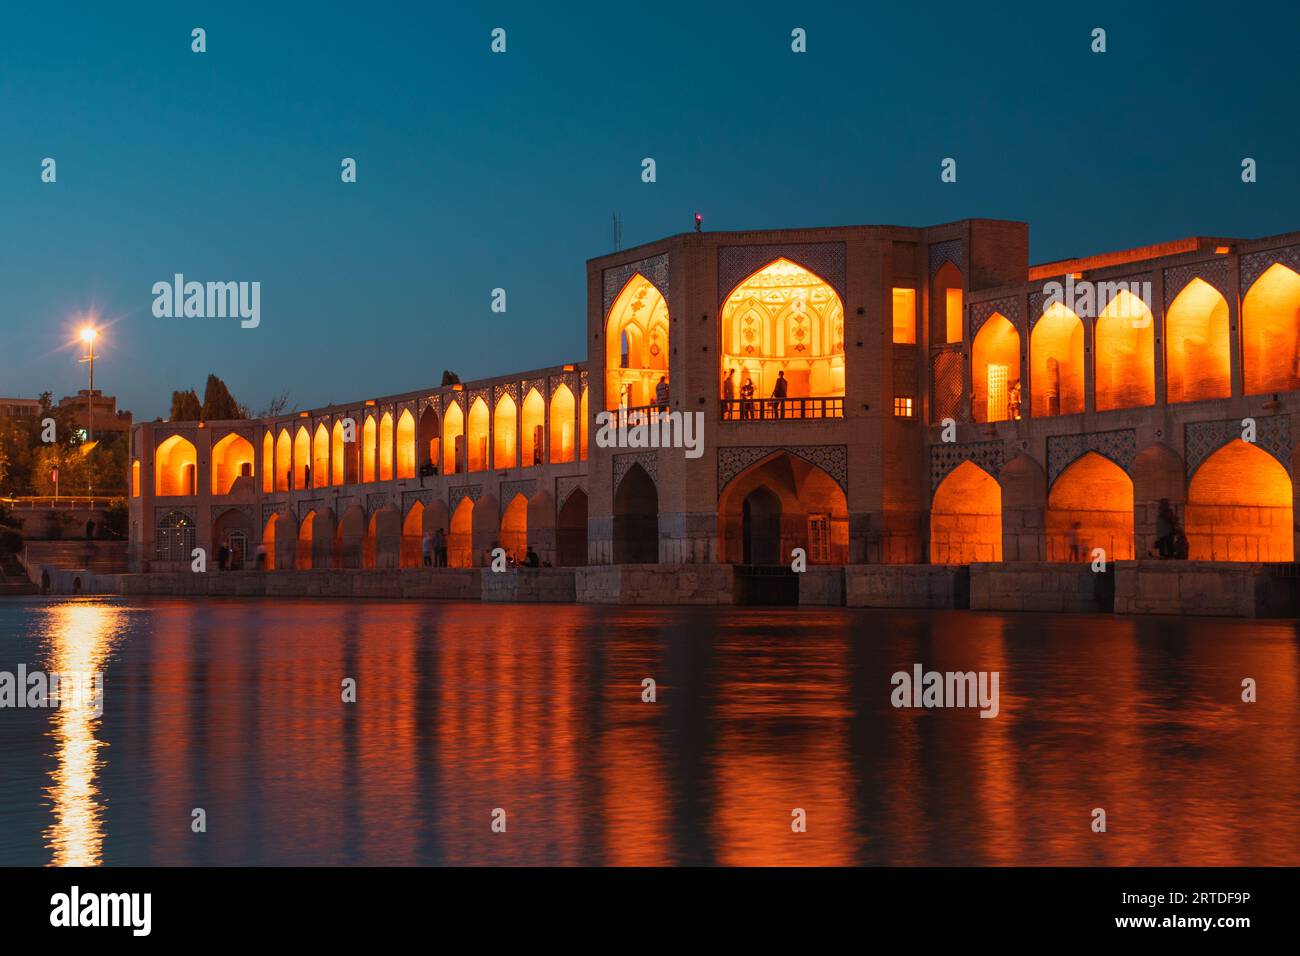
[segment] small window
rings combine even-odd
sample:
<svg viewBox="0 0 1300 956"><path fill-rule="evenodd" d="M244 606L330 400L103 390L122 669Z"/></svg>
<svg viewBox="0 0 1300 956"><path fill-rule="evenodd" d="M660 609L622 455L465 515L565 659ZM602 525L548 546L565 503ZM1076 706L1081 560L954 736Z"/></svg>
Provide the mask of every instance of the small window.
<svg viewBox="0 0 1300 956"><path fill-rule="evenodd" d="M916 344L916 290L909 288L893 288L892 328L893 328L892 340L894 344Z"/></svg>
<svg viewBox="0 0 1300 956"><path fill-rule="evenodd" d="M946 340L948 344L959 343L963 340L962 329L962 288L948 288L946 292Z"/></svg>
<svg viewBox="0 0 1300 956"><path fill-rule="evenodd" d="M897 396L894 399L894 416L899 417L909 418L913 417L913 397Z"/></svg>
<svg viewBox="0 0 1300 956"><path fill-rule="evenodd" d="M807 520L809 547L809 560L813 563L830 563L829 514L808 514Z"/></svg>

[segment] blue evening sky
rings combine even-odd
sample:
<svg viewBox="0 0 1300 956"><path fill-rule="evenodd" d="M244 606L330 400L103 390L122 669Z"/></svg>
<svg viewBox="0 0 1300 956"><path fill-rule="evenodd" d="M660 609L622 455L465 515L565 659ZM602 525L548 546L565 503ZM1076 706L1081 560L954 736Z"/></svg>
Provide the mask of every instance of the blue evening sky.
<svg viewBox="0 0 1300 956"><path fill-rule="evenodd" d="M1028 220L1034 262L1199 234L1256 237L1300 228L1296 45L1300 5L1286 3L675 3L263 3L3 3L0 19L0 395L72 394L85 380L70 339L79 315L93 309L105 324L95 382L143 419L166 414L172 389L201 386L213 370L255 411L284 388L301 408L436 385L444 366L469 379L584 358L585 259L612 250L611 214L621 213L625 247L689 229L697 209L710 230L874 223L925 225L974 216ZM151 286L180 272L189 279L261 281L261 327L241 330L236 319L154 318ZM1239 165L1246 155L1259 161L1259 182L1243 185ZM359 183L340 183L341 158L358 160ZM958 183L940 183L939 161L957 158ZM1090 53L1090 30L1108 30L1108 53ZM506 28L508 53L492 55L489 32ZM190 52L190 30L207 29L208 53ZM808 30L808 53L790 52L792 28ZM490 312L491 289L507 289L508 313ZM57 184L39 181L43 157L57 159ZM658 182L641 183L641 159L656 159Z"/></svg>

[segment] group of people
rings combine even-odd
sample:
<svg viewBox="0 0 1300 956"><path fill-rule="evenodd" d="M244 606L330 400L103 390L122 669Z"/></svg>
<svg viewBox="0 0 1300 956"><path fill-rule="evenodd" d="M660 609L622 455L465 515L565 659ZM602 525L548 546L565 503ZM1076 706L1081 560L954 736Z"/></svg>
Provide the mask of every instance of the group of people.
<svg viewBox="0 0 1300 956"><path fill-rule="evenodd" d="M231 539L227 537L222 540L217 552L218 569L222 571L242 569L244 558L243 552L233 546ZM267 562L267 547L262 541L257 543L254 560L256 569L261 570L265 569Z"/></svg>
<svg viewBox="0 0 1300 956"><path fill-rule="evenodd" d="M1164 560L1169 559L1187 560L1188 555L1188 542L1183 528L1169 499L1161 498L1159 505L1156 522L1156 537L1155 547L1148 555Z"/></svg>
<svg viewBox="0 0 1300 956"><path fill-rule="evenodd" d="M739 386L739 406L740 418L745 420L754 418L754 399L755 387L747 369ZM782 401L788 396L788 382L784 375L784 371L778 371L770 398L775 400L773 404L773 417L784 418L784 405ZM722 390L724 419L730 418L733 405L737 396L735 376L737 369L731 368L723 379Z"/></svg>
<svg viewBox="0 0 1300 956"><path fill-rule="evenodd" d="M425 532L422 538L422 562L425 567L448 567L448 543L444 528L438 528L436 532L432 534Z"/></svg>

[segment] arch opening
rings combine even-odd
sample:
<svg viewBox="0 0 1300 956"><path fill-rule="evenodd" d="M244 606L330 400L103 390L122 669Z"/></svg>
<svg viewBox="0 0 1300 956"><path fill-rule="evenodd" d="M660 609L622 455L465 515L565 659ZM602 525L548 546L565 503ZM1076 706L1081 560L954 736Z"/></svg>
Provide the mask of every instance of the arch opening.
<svg viewBox="0 0 1300 956"><path fill-rule="evenodd" d="M155 454L155 472L154 493L158 496L191 496L197 494L197 455L195 446L181 435L173 435L158 445Z"/></svg>
<svg viewBox="0 0 1300 956"><path fill-rule="evenodd" d="M490 417L487 404L482 397L478 397L471 404L468 419L468 435L467 439L468 459L467 471L471 472L487 470L489 466L489 423Z"/></svg>
<svg viewBox="0 0 1300 956"><path fill-rule="evenodd" d="M984 322L975 337L972 348L972 412L977 423L1019 419L1021 415L1020 339L1015 326L1003 315L995 313Z"/></svg>
<svg viewBox="0 0 1300 956"><path fill-rule="evenodd" d="M846 499L842 488L825 471L800 457L781 451L749 467L730 480L718 498L719 561L734 564L788 564L793 548L803 548L810 564L847 564L848 552L848 517Z"/></svg>
<svg viewBox="0 0 1300 956"><path fill-rule="evenodd" d="M659 290L645 277L638 273L630 279L612 305L605 322L606 362L606 409L613 410L621 405L638 406L651 404L654 399L655 383L668 371L669 316L667 304ZM528 463L529 459L526 454L523 462Z"/></svg>
<svg viewBox="0 0 1300 956"><path fill-rule="evenodd" d="M557 554L556 565L562 567L585 566L588 560L588 495L580 488L572 491L566 499L558 514L556 534Z"/></svg>
<svg viewBox="0 0 1300 956"><path fill-rule="evenodd" d="M414 417L408 409L403 409L396 425L396 461L395 470L397 479L409 479L416 477L416 427Z"/></svg>
<svg viewBox="0 0 1300 956"><path fill-rule="evenodd" d="M1279 263L1274 263L1254 282L1242 301L1242 354L1245 394L1260 394L1300 389L1300 274Z"/></svg>
<svg viewBox="0 0 1300 956"><path fill-rule="evenodd" d="M1229 397L1230 392L1229 321L1228 304L1220 292L1200 278L1194 278L1174 299L1165 316L1165 364L1166 400L1170 403Z"/></svg>
<svg viewBox="0 0 1300 956"><path fill-rule="evenodd" d="M444 432L443 437L443 472L446 476L465 472L465 455L464 414L458 402L453 402L445 409L443 421Z"/></svg>
<svg viewBox="0 0 1300 956"><path fill-rule="evenodd" d="M223 437L213 446L211 454L211 489L213 495L227 495L231 493L237 480L241 478L249 478L246 487L250 492L256 487L251 484L255 457L252 443L238 433L232 433Z"/></svg>
<svg viewBox="0 0 1300 956"><path fill-rule="evenodd" d="M1093 549L1103 548L1107 563L1133 559L1134 505L1133 482L1127 473L1113 462L1094 452L1088 452L1068 466L1057 478L1049 493L1046 519L1048 560L1054 562L1093 561Z"/></svg>
<svg viewBox="0 0 1300 956"><path fill-rule="evenodd" d="M613 534L614 564L657 564L659 559L658 536L658 500L657 489L653 481L640 464L633 464L622 478L614 495Z"/></svg>
<svg viewBox="0 0 1300 956"><path fill-rule="evenodd" d="M1031 413L1035 417L1075 414L1084 412L1084 327L1080 318L1062 303L1056 302L1048 309L1034 326L1030 336L1031 373Z"/></svg>
<svg viewBox="0 0 1300 956"><path fill-rule="evenodd" d="M536 388L531 388L523 401L521 439L521 465L528 467L542 464L544 460L545 440L545 402Z"/></svg>
<svg viewBox="0 0 1300 956"><path fill-rule="evenodd" d="M968 564L974 562L997 562L1003 560L1002 521L1002 489L997 479L967 459L946 476L935 491L931 506L930 521L930 563L935 564Z"/></svg>
<svg viewBox="0 0 1300 956"><path fill-rule="evenodd" d="M1110 300L1097 320L1095 328L1095 406L1098 411L1153 405L1155 400L1154 343L1154 323L1150 309L1141 299L1126 289L1121 289Z"/></svg>
<svg viewBox="0 0 1300 956"><path fill-rule="evenodd" d="M1253 444L1234 439L1215 452L1198 467L1189 485L1185 514L1185 532L1188 544L1188 557L1192 560L1286 562L1294 561L1294 504L1292 480L1285 467L1272 456Z"/></svg>
<svg viewBox="0 0 1300 956"><path fill-rule="evenodd" d="M494 414L493 431L494 442L493 463L495 468L506 469L516 467L516 444L517 416L516 405L512 397L507 393L503 393L497 403Z"/></svg>

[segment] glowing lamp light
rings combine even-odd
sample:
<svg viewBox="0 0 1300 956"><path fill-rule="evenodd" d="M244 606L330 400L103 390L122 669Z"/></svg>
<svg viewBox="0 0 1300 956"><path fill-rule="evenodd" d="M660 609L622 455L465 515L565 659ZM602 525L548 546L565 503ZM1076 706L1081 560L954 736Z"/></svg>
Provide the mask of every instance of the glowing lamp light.
<svg viewBox="0 0 1300 956"><path fill-rule="evenodd" d="M702 214L696 213L694 217L695 229L697 232L701 231L702 225Z"/></svg>
<svg viewBox="0 0 1300 956"><path fill-rule="evenodd" d="M92 343L97 338L97 330L90 326L86 326L80 332L80 340L88 344Z"/></svg>
<svg viewBox="0 0 1300 956"><path fill-rule="evenodd" d="M1215 249L1215 253L1221 255L1227 254L1231 252L1231 246L1217 246Z"/></svg>

